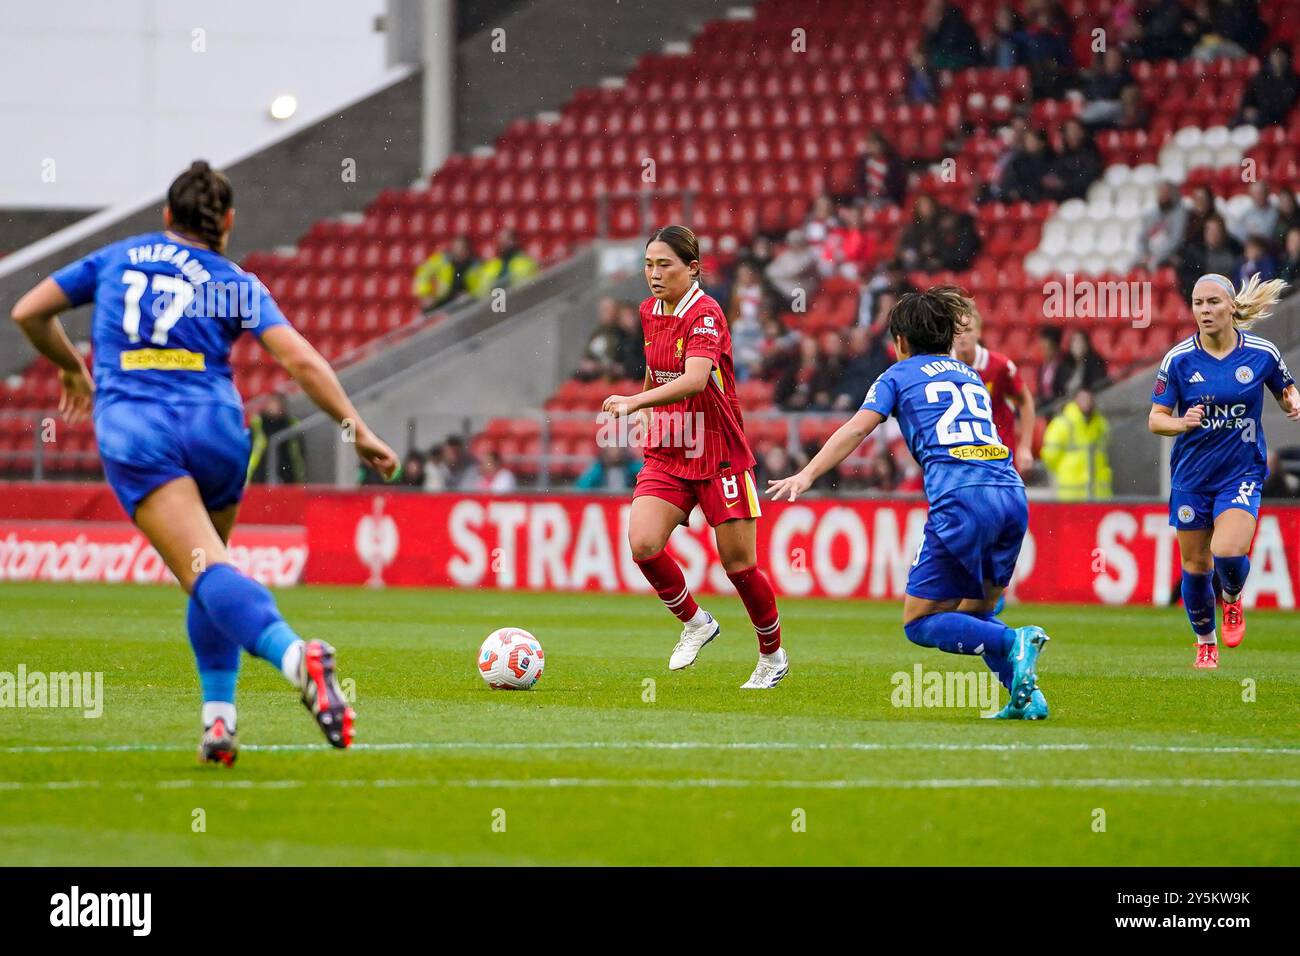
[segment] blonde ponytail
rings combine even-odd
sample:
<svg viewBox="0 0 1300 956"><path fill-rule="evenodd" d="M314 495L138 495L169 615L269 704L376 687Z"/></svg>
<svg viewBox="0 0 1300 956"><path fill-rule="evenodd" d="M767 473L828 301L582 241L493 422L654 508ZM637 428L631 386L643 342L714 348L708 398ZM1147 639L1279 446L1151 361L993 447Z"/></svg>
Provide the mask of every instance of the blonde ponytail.
<svg viewBox="0 0 1300 956"><path fill-rule="evenodd" d="M1257 272L1233 296L1234 316L1234 325L1241 329L1250 329L1256 321L1272 315L1270 308L1280 300L1282 292L1288 284L1279 278L1261 282Z"/></svg>

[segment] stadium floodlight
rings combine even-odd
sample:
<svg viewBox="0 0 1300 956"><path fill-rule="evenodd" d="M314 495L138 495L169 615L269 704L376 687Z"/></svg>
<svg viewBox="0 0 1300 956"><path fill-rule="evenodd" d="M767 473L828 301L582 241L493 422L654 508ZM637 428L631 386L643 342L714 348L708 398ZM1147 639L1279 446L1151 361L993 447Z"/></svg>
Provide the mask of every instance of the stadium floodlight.
<svg viewBox="0 0 1300 956"><path fill-rule="evenodd" d="M272 100L269 110L271 117L277 120L286 120L293 116L297 109L298 102L295 96L291 94L282 94L277 96Z"/></svg>

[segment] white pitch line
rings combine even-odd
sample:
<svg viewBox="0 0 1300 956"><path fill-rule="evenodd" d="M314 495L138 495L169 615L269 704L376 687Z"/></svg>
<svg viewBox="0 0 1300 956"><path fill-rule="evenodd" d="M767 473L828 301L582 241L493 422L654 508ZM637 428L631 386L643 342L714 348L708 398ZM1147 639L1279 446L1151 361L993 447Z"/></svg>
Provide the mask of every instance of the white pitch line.
<svg viewBox="0 0 1300 956"><path fill-rule="evenodd" d="M1300 756L1300 747L1197 746L1125 744L1053 743L822 742L597 741L521 742L455 741L357 743L350 749L367 752L480 750L485 751L647 750L784 751L788 752L847 751L869 752L890 751L979 752L1113 752L1191 754L1238 754ZM11 754L107 753L188 752L194 748L185 745L159 744L86 745L35 745L2 747L0 753ZM247 744L240 749L250 752L325 752L331 749L322 744Z"/></svg>
<svg viewBox="0 0 1300 956"><path fill-rule="evenodd" d="M149 788L168 790L213 788L247 790L283 790L328 787L337 788L592 789L777 789L800 790L939 789L1234 789L1239 788L1300 789L1300 779L1099 778L1058 778L1036 779L993 778L935 778L913 779L873 778L805 780L704 778L690 779L552 778L518 779L458 779L410 778L403 779L245 780L200 779L133 781L68 780L64 781L0 781L0 792L36 790L133 790Z"/></svg>

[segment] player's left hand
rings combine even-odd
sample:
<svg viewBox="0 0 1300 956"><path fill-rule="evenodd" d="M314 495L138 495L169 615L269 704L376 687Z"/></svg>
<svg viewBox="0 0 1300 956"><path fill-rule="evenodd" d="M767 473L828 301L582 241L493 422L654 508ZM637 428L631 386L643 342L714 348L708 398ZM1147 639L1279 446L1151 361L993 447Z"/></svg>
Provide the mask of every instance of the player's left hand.
<svg viewBox="0 0 1300 956"><path fill-rule="evenodd" d="M618 417L624 417L635 413L641 409L635 396L611 395L604 400L602 407L602 412Z"/></svg>
<svg viewBox="0 0 1300 956"><path fill-rule="evenodd" d="M784 494L789 502L794 502L799 495L807 491L813 482L801 472L791 476L780 479L770 479L768 491L773 501L781 501Z"/></svg>
<svg viewBox="0 0 1300 956"><path fill-rule="evenodd" d="M61 370L59 374L62 390L58 409L66 422L72 424L85 419L92 411L95 386L87 370L84 365L74 371Z"/></svg>
<svg viewBox="0 0 1300 956"><path fill-rule="evenodd" d="M1296 385L1290 385L1284 391L1282 395L1282 406L1288 418L1293 421L1300 421L1300 389L1297 389Z"/></svg>

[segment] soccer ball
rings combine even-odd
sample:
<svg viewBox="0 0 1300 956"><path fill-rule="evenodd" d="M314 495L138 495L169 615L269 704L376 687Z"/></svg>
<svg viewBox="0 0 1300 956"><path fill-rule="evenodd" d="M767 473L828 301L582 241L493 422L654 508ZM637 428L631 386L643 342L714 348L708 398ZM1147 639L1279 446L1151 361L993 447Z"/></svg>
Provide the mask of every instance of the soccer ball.
<svg viewBox="0 0 1300 956"><path fill-rule="evenodd" d="M487 637L480 648L477 663L481 676L493 689L530 689L541 676L544 668L544 653L540 644L532 634L520 628L506 627L495 631Z"/></svg>

